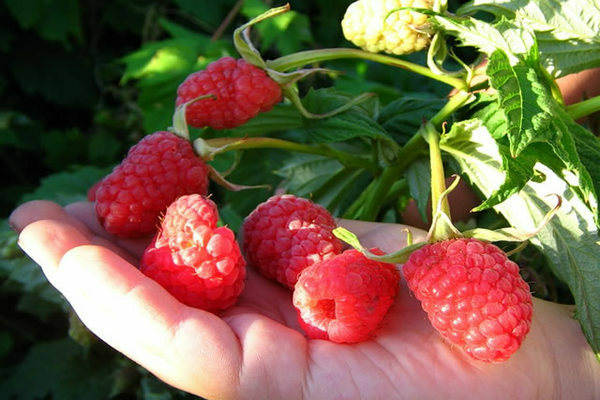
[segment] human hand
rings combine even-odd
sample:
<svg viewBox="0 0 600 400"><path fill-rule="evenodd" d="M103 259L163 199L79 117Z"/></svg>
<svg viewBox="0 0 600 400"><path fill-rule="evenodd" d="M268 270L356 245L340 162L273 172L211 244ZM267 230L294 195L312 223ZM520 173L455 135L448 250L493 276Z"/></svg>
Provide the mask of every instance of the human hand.
<svg viewBox="0 0 600 400"><path fill-rule="evenodd" d="M321 399L371 399L418 398L501 399L566 398L591 399L600 397L599 366L569 307L534 299L534 312L531 330L520 349L506 362L499 364L477 362L450 346L434 331L417 301L412 297L404 284L396 301L373 339L359 344L343 345L321 340L306 340L298 325L289 290L263 278L249 268L246 288L236 306L218 316L180 303L159 285L141 273L135 266L149 239L133 240L116 239L105 234L97 221L91 203L75 203L63 208L47 201L34 201L20 206L10 217L11 226L20 233L19 242L24 251L41 266L48 280L66 297L86 326L107 343L173 386L208 399L233 398L256 399L300 398ZM342 220L339 224L358 234L365 246L376 246L387 252L405 247L405 226ZM412 229L415 240L423 239L424 232Z"/></svg>

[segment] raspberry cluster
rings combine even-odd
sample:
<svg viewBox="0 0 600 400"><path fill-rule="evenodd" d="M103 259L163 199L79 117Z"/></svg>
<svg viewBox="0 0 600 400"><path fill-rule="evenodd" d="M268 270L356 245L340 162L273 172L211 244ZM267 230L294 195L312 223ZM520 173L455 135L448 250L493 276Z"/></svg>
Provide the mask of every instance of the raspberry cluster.
<svg viewBox="0 0 600 400"><path fill-rule="evenodd" d="M337 223L327 209L309 200L289 194L273 196L259 205L244 219L241 229L243 254L232 230L219 224L218 206L207 197L210 170L181 132L159 131L147 136L131 148L125 158L111 173L89 190L88 199L94 202L98 219L107 232L124 238L154 234L140 261L140 270L157 282L182 303L212 312L220 312L233 306L244 291L247 263L263 275L290 290L299 323L308 338L329 340L338 343L358 343L376 335L400 289L400 273L393 264L376 261L353 249L344 250L341 242L333 233ZM519 267L496 246L477 239L459 238L428 243L412 253L402 269L409 288L421 304L433 326L449 342L477 360L497 363L508 359L521 345L530 329L533 306L528 284L519 276ZM281 88L260 69L242 60L225 57L209 65L206 70L191 75L179 86L177 104L187 103L186 121L195 127L231 128L246 122L260 112L269 110L281 97ZM400 0L385 2L360 0L349 7L343 26L346 33L353 29L357 11L376 22L370 25L362 21L360 25L375 27L375 32L352 32L355 43L372 51L408 52L423 46L425 41L417 31L403 35L403 44L392 41L398 34L382 17L395 7L431 7L429 0ZM422 24L420 18L405 10L392 14L404 24ZM203 94L210 94L214 97L190 102ZM382 254L377 248L370 253Z"/></svg>
<svg viewBox="0 0 600 400"><path fill-rule="evenodd" d="M398 291L399 274L393 265L372 261L356 250L342 251L342 243L331 233L337 225L330 213L323 207L303 198L288 194L274 196L258 206L243 222L243 249L249 264L266 276L293 290L293 303L297 311L299 323L309 338L324 339L339 343L355 343L368 339L381 324Z"/></svg>

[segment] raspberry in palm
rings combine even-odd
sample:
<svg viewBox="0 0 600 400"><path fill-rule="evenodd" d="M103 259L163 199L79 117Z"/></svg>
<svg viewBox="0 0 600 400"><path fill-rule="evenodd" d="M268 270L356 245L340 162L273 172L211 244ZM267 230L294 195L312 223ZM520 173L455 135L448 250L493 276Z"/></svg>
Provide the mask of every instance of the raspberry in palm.
<svg viewBox="0 0 600 400"><path fill-rule="evenodd" d="M243 222L243 249L248 262L265 276L275 280L289 288L293 288L301 271L314 263L331 258L342 251L342 242L331 233L336 226L335 220L325 208L307 199L288 194L274 196L258 206Z"/></svg>
<svg viewBox="0 0 600 400"><path fill-rule="evenodd" d="M403 267L403 272L409 287L415 296L421 303L435 329L445 338L475 359L490 362L500 362L508 359L521 345L530 328L533 308L530 288L520 275L518 265L509 259L503 251L493 244L471 238L445 240L428 244L413 253Z"/></svg>

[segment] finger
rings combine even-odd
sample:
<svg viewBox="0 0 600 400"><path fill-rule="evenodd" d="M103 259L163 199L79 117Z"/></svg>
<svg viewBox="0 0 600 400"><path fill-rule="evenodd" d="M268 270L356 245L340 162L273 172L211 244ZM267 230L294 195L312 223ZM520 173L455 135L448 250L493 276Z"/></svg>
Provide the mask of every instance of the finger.
<svg viewBox="0 0 600 400"><path fill-rule="evenodd" d="M75 247L92 243L88 237L75 227L69 219L65 217L66 214L56 211L53 216L57 218L56 220L37 220L33 222L26 221L27 215L23 216L17 215L15 222L19 227L24 225L19 236L18 242L22 250L30 256L37 264L41 266L49 281L54 285L54 271L57 267L66 252Z"/></svg>
<svg viewBox="0 0 600 400"><path fill-rule="evenodd" d="M96 235L114 243L125 249L131 254L139 258L150 241L151 235L140 238L128 239L119 238L109 234L99 222L95 211L94 204L90 202L76 202L66 206L65 209L68 213L80 221L92 232Z"/></svg>
<svg viewBox="0 0 600 400"><path fill-rule="evenodd" d="M209 313L187 307L180 303L159 285L144 275L124 259L106 248L89 244L89 240L69 223L52 220L41 220L27 225L20 234L20 245L42 268L49 281L66 297L86 326L102 339L167 382L183 390L201 393L200 388L210 395L229 390L234 390L240 361L239 344L230 328L219 318Z"/></svg>
<svg viewBox="0 0 600 400"><path fill-rule="evenodd" d="M35 200L23 204L14 210L9 217L9 223L14 230L19 233L28 225L38 220L49 219L60 221L74 225L82 234L88 236L88 231L83 223L67 214L61 206L53 202L42 200Z"/></svg>
<svg viewBox="0 0 600 400"><path fill-rule="evenodd" d="M122 249L119 243L114 243L100 236L94 234L88 227L87 219L80 219L77 213L71 214L67 212L71 206L70 205L64 208L57 204L49 201L41 200L38 200L25 203L13 211L9 218L9 222L12 228L17 232L21 232L29 225L43 220L52 221L65 225L69 225L73 227L75 231L78 231L78 235L84 237L87 242L104 246L119 254L135 264L139 258L141 243L133 244L126 242ZM52 223L42 224L49 229L45 233L43 228L39 227L34 231L41 234L43 239L38 241L37 245L44 246L50 246L49 251L53 250L57 251L61 248L52 249L52 241L63 242L70 238L53 237L53 230ZM95 214L92 209L92 218L95 218ZM37 240L33 239L32 244Z"/></svg>
<svg viewBox="0 0 600 400"><path fill-rule="evenodd" d="M204 392L199 394L208 397L234 388L240 363L239 343L230 328L220 319L212 314L185 306L174 298L164 289L114 253L97 246L82 246L69 251L63 258L57 270L55 280L84 323L102 339L170 384L183 390L197 392L201 387Z"/></svg>

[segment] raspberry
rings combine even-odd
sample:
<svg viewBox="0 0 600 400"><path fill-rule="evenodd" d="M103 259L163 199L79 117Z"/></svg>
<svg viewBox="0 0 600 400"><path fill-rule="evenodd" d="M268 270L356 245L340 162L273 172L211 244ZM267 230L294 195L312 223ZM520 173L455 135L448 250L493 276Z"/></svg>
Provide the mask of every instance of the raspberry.
<svg viewBox="0 0 600 400"><path fill-rule="evenodd" d="M391 54L399 55L412 53L424 49L429 43L430 38L428 32L429 26L426 15L408 10L400 10L389 14L392 10L402 7L408 7L432 9L433 5L433 0L359 0L351 4L347 9L341 24L345 38L364 50L375 53L382 51Z"/></svg>
<svg viewBox="0 0 600 400"><path fill-rule="evenodd" d="M237 300L244 287L245 271L245 261L241 254L233 232L227 227L216 227L218 216L216 205L210 200L198 194L181 196L167 208L160 230L143 254L140 267L142 272L157 282L184 304L213 312L224 310L232 306Z"/></svg>
<svg viewBox="0 0 600 400"><path fill-rule="evenodd" d="M421 304L433 326L450 342L462 349L474 359L490 362L499 362L508 359L520 346L530 328L533 306L528 284L520 277L518 265L507 258L506 254L495 245L470 238L468 239L453 239L429 244L414 252L403 266L403 272L409 287Z"/></svg>
<svg viewBox="0 0 600 400"><path fill-rule="evenodd" d="M170 132L160 131L147 136L130 149L125 159L107 176L103 179L95 192L95 207L98 218L108 232L121 237L135 237L155 232L159 221L159 215L179 196L193 193L206 194L208 187L208 169L205 163L195 155L190 142Z"/></svg>
<svg viewBox="0 0 600 400"><path fill-rule="evenodd" d="M342 251L342 242L333 235L332 231L336 226L334 219L325 208L306 199L287 194L274 196L258 206L243 222L243 247L248 263L260 271L264 276L277 281L292 290L300 272L307 267L317 262L331 258Z"/></svg>
<svg viewBox="0 0 600 400"><path fill-rule="evenodd" d="M371 260L355 249L350 249L330 259L314 264L302 271L293 291L293 303L297 310L299 323L310 339L325 339L338 343L355 343L363 341L371 337L380 325L398 293L400 276L394 265Z"/></svg>
<svg viewBox="0 0 600 400"><path fill-rule="evenodd" d="M91 202L94 202L96 199L96 191L97 189L100 185L102 181L103 180L99 180L90 187L87 192L87 200Z"/></svg>
<svg viewBox="0 0 600 400"><path fill-rule="evenodd" d="M176 106L180 105L203 95L213 94L216 98L208 98L197 101L187 106L186 113L187 123L194 127L201 128L207 126L217 129L232 128L241 125L261 112L269 111L273 106L281 100L282 93L279 85L268 76L265 71L241 59L237 60L231 57L224 57L206 66L205 70L190 74L179 87L177 93Z"/></svg>

